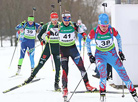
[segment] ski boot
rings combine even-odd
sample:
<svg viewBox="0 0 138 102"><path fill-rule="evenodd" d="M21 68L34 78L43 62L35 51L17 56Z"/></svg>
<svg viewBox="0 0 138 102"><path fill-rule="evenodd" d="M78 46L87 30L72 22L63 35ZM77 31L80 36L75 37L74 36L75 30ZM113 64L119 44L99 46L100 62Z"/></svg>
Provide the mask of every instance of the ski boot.
<svg viewBox="0 0 138 102"><path fill-rule="evenodd" d="M54 84L55 91L57 91L61 92L61 88L59 86L59 81L56 81Z"/></svg>
<svg viewBox="0 0 138 102"><path fill-rule="evenodd" d="M19 74L21 70L21 65L18 65L18 69L16 73L16 75L20 75Z"/></svg>
<svg viewBox="0 0 138 102"><path fill-rule="evenodd" d="M26 79L24 83L27 84L31 82L33 79L35 77L31 75L27 80Z"/></svg>
<svg viewBox="0 0 138 102"><path fill-rule="evenodd" d="M106 102L106 91L100 91L100 101L102 102Z"/></svg>
<svg viewBox="0 0 138 102"><path fill-rule="evenodd" d="M138 102L138 97L135 89L133 92L130 92L135 101Z"/></svg>
<svg viewBox="0 0 138 102"><path fill-rule="evenodd" d="M63 89L63 94L64 102L68 102L67 101L68 89L66 88Z"/></svg>
<svg viewBox="0 0 138 102"><path fill-rule="evenodd" d="M86 85L85 83L87 91L96 91L97 89L97 88L90 86L89 82L86 82Z"/></svg>

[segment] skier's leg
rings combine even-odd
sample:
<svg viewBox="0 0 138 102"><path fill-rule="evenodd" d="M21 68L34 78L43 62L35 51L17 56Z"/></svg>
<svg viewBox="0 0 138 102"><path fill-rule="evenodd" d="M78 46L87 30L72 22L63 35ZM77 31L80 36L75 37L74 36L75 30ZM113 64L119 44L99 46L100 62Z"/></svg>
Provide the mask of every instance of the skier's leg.
<svg viewBox="0 0 138 102"><path fill-rule="evenodd" d="M108 60L109 64L116 70L121 79L122 79L129 90L130 92L134 91L134 87L130 79L129 80L129 76L128 76L126 71L123 65L116 52L114 48L113 50L109 51L108 54L110 57Z"/></svg>
<svg viewBox="0 0 138 102"><path fill-rule="evenodd" d="M35 66L33 65L35 65L34 58L35 48L31 48L29 51L29 55L31 63L31 72L32 72Z"/></svg>
<svg viewBox="0 0 138 102"><path fill-rule="evenodd" d="M61 60L62 72L62 83L63 93L63 97L67 96L68 94L68 87L67 89L68 83L68 76L67 78L68 74L68 59L69 61L68 49L64 48L65 47L60 47Z"/></svg>
<svg viewBox="0 0 138 102"><path fill-rule="evenodd" d="M111 78L112 78L112 66L111 65L107 63L107 80Z"/></svg>
<svg viewBox="0 0 138 102"><path fill-rule="evenodd" d="M78 37L79 45L79 49L81 52L81 46L82 48L81 41L82 37L83 38L81 34L79 33L78 32Z"/></svg>
<svg viewBox="0 0 138 102"><path fill-rule="evenodd" d="M55 78L55 82L54 86L56 91L59 90L60 92L61 88L59 87L60 75L60 58L59 54L53 54L53 56L55 64L55 71L56 69Z"/></svg>
<svg viewBox="0 0 138 102"><path fill-rule="evenodd" d="M43 66L48 59L50 55L49 47L48 44L46 44L41 56L37 66L36 66L31 74L31 76L24 82L29 83L31 80L32 82L32 80L38 72Z"/></svg>
<svg viewBox="0 0 138 102"><path fill-rule="evenodd" d="M18 75L20 73L21 69L21 68L25 54L27 47L25 46L25 42L22 42L21 45L20 53L20 57L18 61L18 69L16 75Z"/></svg>
<svg viewBox="0 0 138 102"><path fill-rule="evenodd" d="M96 55L95 59L96 57L96 65L98 70L100 74L100 91L101 93L106 91L106 83L107 75L107 71L106 66L107 68L107 63L105 59L103 58L101 57L103 56L100 56Z"/></svg>
<svg viewBox="0 0 138 102"><path fill-rule="evenodd" d="M100 88L100 98L101 102L105 102L105 98L106 92L105 94L106 90L106 86L107 72L107 64L106 59L101 55L103 54L99 54L97 50L95 54L96 61L96 65L98 70L100 74L100 86L99 84Z"/></svg>
<svg viewBox="0 0 138 102"><path fill-rule="evenodd" d="M118 74L125 84L126 86L127 87L134 98L136 100L137 100L136 102L138 102L138 100L138 99L137 95L136 90L133 85L133 84L130 79L129 76L128 76L126 71L123 65L116 52L114 48L113 50L112 50L109 52L110 56L110 60L108 61L111 66L112 64L112 67L116 70Z"/></svg>
<svg viewBox="0 0 138 102"><path fill-rule="evenodd" d="M35 64L34 60L35 48L35 40L28 40L27 46L29 50L29 54L31 65L31 73L33 71Z"/></svg>
<svg viewBox="0 0 138 102"><path fill-rule="evenodd" d="M87 73L85 69L84 64L80 55L75 45L71 50L70 48L70 55L76 65L80 71L81 73L82 78L83 76L83 80L85 84L87 90L92 91L96 90L96 88L91 86L90 86L88 78Z"/></svg>

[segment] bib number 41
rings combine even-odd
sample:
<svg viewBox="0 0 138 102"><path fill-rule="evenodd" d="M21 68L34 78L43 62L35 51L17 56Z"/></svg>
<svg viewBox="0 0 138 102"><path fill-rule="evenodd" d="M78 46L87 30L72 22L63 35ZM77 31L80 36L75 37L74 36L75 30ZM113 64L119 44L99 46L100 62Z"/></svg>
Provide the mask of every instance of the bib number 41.
<svg viewBox="0 0 138 102"><path fill-rule="evenodd" d="M71 34L66 34L62 37L66 39L71 38Z"/></svg>

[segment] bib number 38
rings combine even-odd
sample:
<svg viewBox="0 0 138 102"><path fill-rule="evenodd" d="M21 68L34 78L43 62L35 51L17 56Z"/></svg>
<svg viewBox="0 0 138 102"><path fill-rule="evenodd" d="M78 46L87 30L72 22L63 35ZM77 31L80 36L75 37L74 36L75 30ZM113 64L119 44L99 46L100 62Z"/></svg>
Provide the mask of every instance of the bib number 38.
<svg viewBox="0 0 138 102"><path fill-rule="evenodd" d="M108 41L101 41L101 45L104 46L108 46L110 44L110 40L106 40Z"/></svg>

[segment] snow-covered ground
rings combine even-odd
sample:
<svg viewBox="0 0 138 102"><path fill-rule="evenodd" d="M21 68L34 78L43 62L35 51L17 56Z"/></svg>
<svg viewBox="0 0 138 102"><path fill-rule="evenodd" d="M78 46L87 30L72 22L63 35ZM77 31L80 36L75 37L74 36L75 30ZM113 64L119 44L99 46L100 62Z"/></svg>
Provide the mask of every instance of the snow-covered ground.
<svg viewBox="0 0 138 102"><path fill-rule="evenodd" d="M23 63L21 72L21 76L10 78L9 77L15 74L17 70L17 66L19 55L19 47L17 47L10 69L9 66L12 56L14 49L14 47L10 47L6 46L7 47L0 48L0 96L0 102L63 102L62 93L58 92L53 92L54 88L54 77L55 73L52 69L51 58L46 62L42 69L41 69L37 75L37 77L42 78L40 81L24 86L20 88L4 94L2 92L19 84L23 83L30 75L31 71L29 58L27 54L26 55ZM73 91L77 85L81 78L81 76L79 71L75 65L74 65L72 60L70 58L69 66L68 85L68 89L69 91ZM70 102L100 102L99 99L99 93L85 93L81 94L74 94ZM107 94L106 97L106 102L134 102L134 101L130 94L125 94L125 98L122 98L122 94ZM99 90L99 79L92 77L92 74L94 74L95 65L93 63L88 70L88 74L89 80L91 85L97 87ZM37 65L39 59L42 51L42 47L40 46L36 48L35 57L35 65ZM87 69L90 64L85 48L85 56L84 60L85 68ZM112 81L108 82L107 83L107 90L114 91L122 92L122 90L118 90L113 88L108 84ZM77 90L86 90L86 89L83 82L81 82ZM125 88L125 92L128 92L127 88L126 90ZM62 86L61 81L60 82L60 86ZM69 98L71 95L71 93L69 93ZM62 77L62 72L61 75Z"/></svg>

